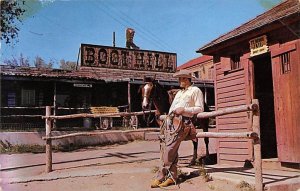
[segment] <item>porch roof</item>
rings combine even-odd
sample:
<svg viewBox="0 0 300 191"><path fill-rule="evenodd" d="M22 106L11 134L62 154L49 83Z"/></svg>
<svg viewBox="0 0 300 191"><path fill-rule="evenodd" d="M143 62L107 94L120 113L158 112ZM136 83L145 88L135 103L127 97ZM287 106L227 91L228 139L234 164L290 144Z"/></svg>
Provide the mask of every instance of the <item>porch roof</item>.
<svg viewBox="0 0 300 191"><path fill-rule="evenodd" d="M73 82L76 81L80 82L87 81L97 83L128 82L134 84L142 84L143 82L144 76L156 76L156 81L157 80L164 85L171 85L178 86L177 78L173 78L173 73L160 72L140 71L126 70L116 69L100 68L82 67L78 70L71 71L59 69L40 68L30 67L16 67L4 65L0 65L0 69L1 79L12 80L17 80L15 79L24 80L35 80L33 81L42 80L63 81L68 80ZM202 87L213 87L214 82L212 81L194 80L195 85Z"/></svg>

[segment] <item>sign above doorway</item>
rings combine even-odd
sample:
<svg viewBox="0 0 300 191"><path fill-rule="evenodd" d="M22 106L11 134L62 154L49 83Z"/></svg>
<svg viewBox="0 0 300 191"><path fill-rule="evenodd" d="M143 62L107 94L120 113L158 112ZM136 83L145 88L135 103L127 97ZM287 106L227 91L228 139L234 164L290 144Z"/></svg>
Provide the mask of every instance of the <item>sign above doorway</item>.
<svg viewBox="0 0 300 191"><path fill-rule="evenodd" d="M262 54L263 54L269 51L269 48L267 44L267 37L268 36L265 35L252 39L249 41L250 45L250 57L256 56Z"/></svg>

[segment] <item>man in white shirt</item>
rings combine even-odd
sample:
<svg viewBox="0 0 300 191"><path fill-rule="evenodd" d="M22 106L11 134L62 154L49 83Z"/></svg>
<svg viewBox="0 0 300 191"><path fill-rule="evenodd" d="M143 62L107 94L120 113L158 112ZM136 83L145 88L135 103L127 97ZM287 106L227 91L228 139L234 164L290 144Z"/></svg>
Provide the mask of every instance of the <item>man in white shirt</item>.
<svg viewBox="0 0 300 191"><path fill-rule="evenodd" d="M163 140L161 146L161 160L162 164L155 179L152 181L151 186L152 188L161 187L165 187L174 184L176 184L177 178L178 151L180 144L183 140L187 140L196 138L196 131L191 121L191 119L194 115L204 111L204 104L203 95L201 91L198 87L193 86L191 80L192 76L188 70L182 70L174 74L174 77L178 77L180 86L182 89L178 91L175 97L169 110L169 114L165 120L165 125L163 128L164 133Z"/></svg>

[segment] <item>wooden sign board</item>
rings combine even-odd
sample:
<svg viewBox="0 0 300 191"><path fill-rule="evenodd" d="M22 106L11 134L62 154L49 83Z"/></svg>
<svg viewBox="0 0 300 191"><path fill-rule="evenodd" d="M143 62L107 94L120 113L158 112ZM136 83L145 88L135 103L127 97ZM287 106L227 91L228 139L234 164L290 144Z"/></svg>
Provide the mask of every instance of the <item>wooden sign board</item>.
<svg viewBox="0 0 300 191"><path fill-rule="evenodd" d="M172 73L176 71L177 57L176 53L161 52L157 51L141 50L123 48L115 47L103 46L97 45L81 44L81 66L88 67L112 68L119 69L136 70L149 71L172 72Z"/></svg>
<svg viewBox="0 0 300 191"><path fill-rule="evenodd" d="M267 37L268 36L265 35L252 39L249 41L250 45L250 55L251 57L266 53L267 52L269 51L269 48L267 44Z"/></svg>
<svg viewBox="0 0 300 191"><path fill-rule="evenodd" d="M82 84L78 83L80 84L76 83L78 84L73 84L74 87L89 88L92 88L92 84Z"/></svg>

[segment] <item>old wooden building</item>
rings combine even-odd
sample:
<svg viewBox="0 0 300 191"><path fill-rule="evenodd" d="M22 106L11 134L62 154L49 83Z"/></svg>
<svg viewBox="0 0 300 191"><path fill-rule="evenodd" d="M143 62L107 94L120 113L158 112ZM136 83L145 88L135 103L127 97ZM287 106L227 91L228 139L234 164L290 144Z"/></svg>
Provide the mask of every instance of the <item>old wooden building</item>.
<svg viewBox="0 0 300 191"><path fill-rule="evenodd" d="M178 69L177 70L185 69L191 71L192 74L197 78L201 80L205 80L212 81L214 80L214 71L213 58L212 56L204 55L199 57L190 60L176 68Z"/></svg>
<svg viewBox="0 0 300 191"><path fill-rule="evenodd" d="M263 159L272 158L277 158L282 164L287 163L300 163L300 77L300 0L287 0L269 10L235 29L223 35L202 47L197 52L207 55L213 56L215 68L215 78L216 108L221 109L227 107L248 104L254 99L259 99L261 116L260 121L261 127L262 155ZM240 141L228 139L220 139L218 142L218 162L221 164L242 164L246 160L253 161L253 153L250 141ZM217 117L217 128L219 132L239 132L251 130L250 128L251 116L246 112Z"/></svg>
<svg viewBox="0 0 300 191"><path fill-rule="evenodd" d="M128 105L130 111L141 111L141 95L138 90L143 83L143 77L148 76L155 77L166 89L178 86L177 79L172 77L176 69L176 54L172 53L143 50L135 50L122 48L82 44L81 49L81 62L77 70L69 71L58 69L34 68L27 68L7 66L2 65L0 69L1 77L1 129L12 129L21 130L40 128L44 129L44 122L40 117L45 114L45 106L49 105L56 109L53 111L57 115L89 112L91 107L96 107L103 106L114 107ZM57 127L83 127L83 119L73 119L71 120L61 120L56 123ZM202 89L213 89L213 83L196 80L195 84ZM140 120L142 126L142 120Z"/></svg>
<svg viewBox="0 0 300 191"><path fill-rule="evenodd" d="M176 68L178 70L184 69L189 71L196 79L201 80L201 82L210 84L214 82L214 71L213 58L214 57L205 55L190 60ZM214 89L212 88L204 88L204 101L211 107L215 105L214 100L215 102L214 95Z"/></svg>

